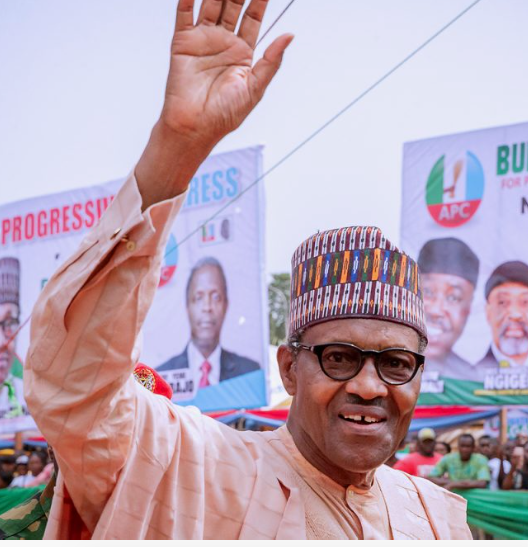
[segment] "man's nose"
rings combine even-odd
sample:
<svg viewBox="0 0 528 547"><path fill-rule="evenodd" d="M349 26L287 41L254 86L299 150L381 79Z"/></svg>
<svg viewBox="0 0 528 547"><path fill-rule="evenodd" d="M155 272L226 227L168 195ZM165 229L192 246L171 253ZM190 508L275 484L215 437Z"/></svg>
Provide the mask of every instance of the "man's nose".
<svg viewBox="0 0 528 547"><path fill-rule="evenodd" d="M371 400L377 397L386 397L388 394L388 386L379 377L376 370L373 357L369 357L364 360L362 368L356 376L346 382L346 390L348 393L355 394L366 400Z"/></svg>
<svg viewBox="0 0 528 547"><path fill-rule="evenodd" d="M522 306L515 302L511 304L510 305L508 309L508 317L513 320L519 320L523 319L524 315L524 310Z"/></svg>
<svg viewBox="0 0 528 547"><path fill-rule="evenodd" d="M444 315L446 308L446 303L445 298L441 295L437 295L433 296L426 297L425 304L426 309L428 315L432 315L435 316L440 315Z"/></svg>

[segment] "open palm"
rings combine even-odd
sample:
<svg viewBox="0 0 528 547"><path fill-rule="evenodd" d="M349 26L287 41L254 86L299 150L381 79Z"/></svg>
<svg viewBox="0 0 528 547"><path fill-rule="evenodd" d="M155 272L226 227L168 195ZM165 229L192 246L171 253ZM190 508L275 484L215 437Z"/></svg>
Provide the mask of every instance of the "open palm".
<svg viewBox="0 0 528 547"><path fill-rule="evenodd" d="M263 57L253 66L253 53L268 0L252 0L242 18L238 34L234 33L245 0L204 0L196 25L193 21L194 0L179 0L176 27L171 49L171 61L162 116L164 123L181 134L189 134L203 139L217 141L240 125L262 97L268 85L279 68L284 51L292 39L292 35L284 35L276 39L268 48Z"/></svg>

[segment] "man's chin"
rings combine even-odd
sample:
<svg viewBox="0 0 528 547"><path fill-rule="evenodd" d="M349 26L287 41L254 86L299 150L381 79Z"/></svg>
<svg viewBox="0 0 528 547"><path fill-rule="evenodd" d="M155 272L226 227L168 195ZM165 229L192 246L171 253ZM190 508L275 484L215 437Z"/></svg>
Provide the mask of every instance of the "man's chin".
<svg viewBox="0 0 528 547"><path fill-rule="evenodd" d="M358 474L369 473L374 471L386 462L392 456L392 450L390 453L380 447L379 451L371 448L364 450L356 450L341 454L335 459L335 463L342 469L347 471L349 473Z"/></svg>

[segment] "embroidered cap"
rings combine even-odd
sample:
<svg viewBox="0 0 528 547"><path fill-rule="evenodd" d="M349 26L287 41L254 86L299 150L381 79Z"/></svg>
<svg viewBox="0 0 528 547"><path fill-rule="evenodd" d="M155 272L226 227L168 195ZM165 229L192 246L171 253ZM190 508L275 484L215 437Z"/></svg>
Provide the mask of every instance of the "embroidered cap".
<svg viewBox="0 0 528 547"><path fill-rule="evenodd" d="M330 230L318 233L305 240L296 250L292 258L291 294L289 332L290 336L305 327L323 322L341 318L374 318L407 325L415 330L422 336L427 337L424 315L424 308L417 263L407 255L401 252L375 227L356 226Z"/></svg>
<svg viewBox="0 0 528 547"><path fill-rule="evenodd" d="M145 388L152 392L166 397L170 400L172 399L173 391L170 385L153 369L142 363L138 363L135 368L133 374L136 380Z"/></svg>
<svg viewBox="0 0 528 547"><path fill-rule="evenodd" d="M13 257L0 258L0 304L9 303L19 305L20 279L20 264L18 259Z"/></svg>

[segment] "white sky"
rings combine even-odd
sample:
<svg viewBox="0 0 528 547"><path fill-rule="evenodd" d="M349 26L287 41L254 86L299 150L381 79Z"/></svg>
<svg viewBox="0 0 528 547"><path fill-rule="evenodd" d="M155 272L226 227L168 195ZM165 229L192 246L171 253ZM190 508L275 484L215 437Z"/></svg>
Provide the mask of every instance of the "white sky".
<svg viewBox="0 0 528 547"><path fill-rule="evenodd" d="M0 204L39 195L81 187L125 176L137 161L160 110L167 71L176 0L0 0ZM267 267L270 272L289 271L290 255L299 242L317 230L353 224L379 225L391 240L399 241L402 148L405 141L528 120L527 32L528 4L525 0L483 0L475 8L303 150L267 178ZM269 167L470 3L466 0L297 0L264 42L288 30L296 35L281 70L261 104L241 128L218 145L219 152L261 143L265 144L265 168ZM272 0L263 28L267 28L289 0Z"/></svg>

